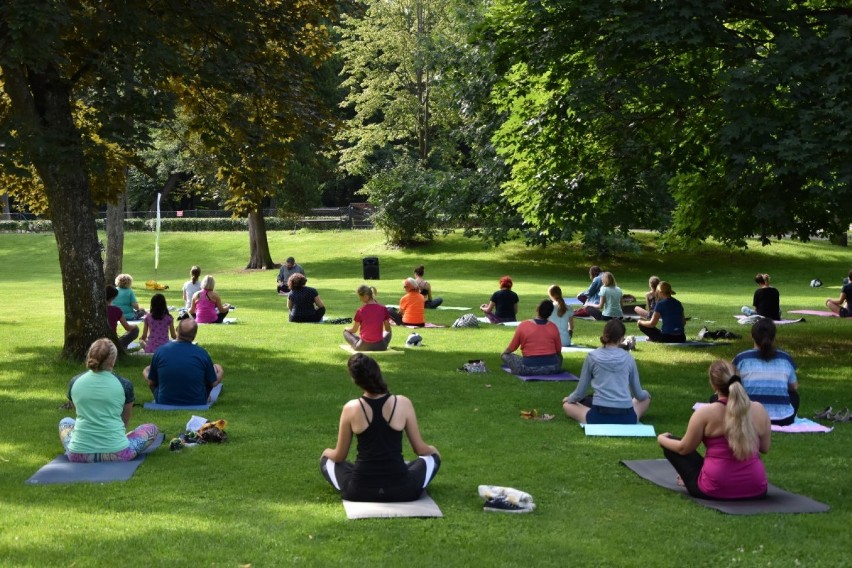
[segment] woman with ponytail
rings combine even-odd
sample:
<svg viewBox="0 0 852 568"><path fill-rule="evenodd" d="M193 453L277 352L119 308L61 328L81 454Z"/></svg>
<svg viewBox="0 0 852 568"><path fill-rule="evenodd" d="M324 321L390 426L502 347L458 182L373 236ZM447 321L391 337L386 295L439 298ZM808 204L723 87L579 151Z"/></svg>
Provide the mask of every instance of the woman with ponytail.
<svg viewBox="0 0 852 568"><path fill-rule="evenodd" d="M348 368L351 379L363 393L361 397L349 401L342 410L336 447L324 449L320 462L321 474L348 501L386 502L416 501L437 473L441 463L437 448L423 442L412 402L405 396L391 394L376 361L365 354L359 353L349 357ZM404 431L416 456L414 460L406 462L402 452L402 435ZM353 436L357 439L357 456L354 464L347 460Z"/></svg>
<svg viewBox="0 0 852 568"><path fill-rule="evenodd" d="M77 420L67 417L60 420L59 435L69 461L79 462L130 461L150 445L158 435L158 428L153 424L144 424L126 434L132 412L133 403L135 399L133 386L131 382L113 373L117 355L117 348L109 339L104 338L94 341L87 354L88 371L73 378L69 384L68 399L76 410Z"/></svg>
<svg viewBox="0 0 852 568"><path fill-rule="evenodd" d="M768 414L760 403L751 401L734 366L725 360L717 360L710 365L709 374L710 384L717 396L716 402L699 407L692 415L683 438L679 439L668 433L659 434L658 441L666 457L678 473L680 481L692 496L705 499L724 500L760 498L765 496L768 483L764 466L758 454L769 452L771 428ZM696 450L703 441L706 451L703 458Z"/></svg>
<svg viewBox="0 0 852 568"><path fill-rule="evenodd" d="M776 325L769 319L761 319L752 326L751 333L755 348L738 354L734 359L733 363L742 379L744 387L751 400L761 403L766 408L773 425L791 425L795 420L799 405L798 381L795 364L790 355L775 348Z"/></svg>
<svg viewBox="0 0 852 568"><path fill-rule="evenodd" d="M573 310L568 306L564 300L561 288L557 285L551 285L548 290L548 294L554 305L554 310L548 320L558 327L561 343L563 347L571 346L574 328Z"/></svg>

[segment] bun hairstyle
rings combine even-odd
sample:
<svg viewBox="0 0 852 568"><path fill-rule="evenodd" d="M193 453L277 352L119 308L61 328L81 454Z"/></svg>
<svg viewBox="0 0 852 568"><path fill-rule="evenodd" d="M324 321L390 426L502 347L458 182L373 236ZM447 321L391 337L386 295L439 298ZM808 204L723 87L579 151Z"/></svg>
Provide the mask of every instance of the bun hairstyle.
<svg viewBox="0 0 852 568"><path fill-rule="evenodd" d="M541 301L537 308L537 313L540 319L547 320L552 314L554 310L553 302L549 298Z"/></svg>
<svg viewBox="0 0 852 568"><path fill-rule="evenodd" d="M413 271L416 276L423 277L425 270L424 266L422 265L421 265L417 267Z"/></svg>
<svg viewBox="0 0 852 568"><path fill-rule="evenodd" d="M117 348L113 342L105 337L94 341L87 352L86 365L88 369L96 372L104 370L109 370L114 366L118 353Z"/></svg>
<svg viewBox="0 0 852 568"><path fill-rule="evenodd" d="M508 276L503 276L499 281L499 285L501 289L511 289L513 285L513 282L510 276L506 275Z"/></svg>
<svg viewBox="0 0 852 568"><path fill-rule="evenodd" d="M356 292L359 297L366 297L369 299L373 299L374 295L373 292L373 288L367 285L362 285L357 288Z"/></svg>
<svg viewBox="0 0 852 568"><path fill-rule="evenodd" d="M191 280L193 284L197 283L201 273L201 271L200 267L196 266L192 266L191 271L190 269Z"/></svg>
<svg viewBox="0 0 852 568"><path fill-rule="evenodd" d="M751 335L755 345L759 352L760 358L767 361L773 358L776 354L775 341L776 331L777 329L772 319L762 318L754 323L751 329Z"/></svg>
<svg viewBox="0 0 852 568"><path fill-rule="evenodd" d="M378 363L370 357L360 353L351 356L348 361L348 370L351 377L358 387L371 394L384 394L388 392L388 387L383 377Z"/></svg>
<svg viewBox="0 0 852 568"><path fill-rule="evenodd" d="M557 304L556 308L557 316L561 317L568 311L568 307L564 300L563 295L561 288L557 285L553 285L548 288L548 294L553 301Z"/></svg>
<svg viewBox="0 0 852 568"><path fill-rule="evenodd" d="M731 363L725 360L718 360L711 363L708 372L711 384L721 397L727 397L725 416L725 435L735 457L741 461L750 458L757 450L757 434L750 414L751 402L740 378L737 374L736 369Z"/></svg>
<svg viewBox="0 0 852 568"><path fill-rule="evenodd" d="M758 273L755 277L754 280L757 284L762 286L765 285L769 285L770 281L770 276L767 274Z"/></svg>
<svg viewBox="0 0 852 568"><path fill-rule="evenodd" d="M612 344L619 344L624 337L626 330L622 320L613 319L608 321L604 327L603 333L600 340L603 345Z"/></svg>

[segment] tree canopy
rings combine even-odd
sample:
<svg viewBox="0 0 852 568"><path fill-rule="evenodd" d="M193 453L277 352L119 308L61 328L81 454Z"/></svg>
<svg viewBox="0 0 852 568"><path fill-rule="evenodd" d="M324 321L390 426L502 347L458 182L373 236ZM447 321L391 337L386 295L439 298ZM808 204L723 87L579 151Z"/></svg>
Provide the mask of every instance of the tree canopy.
<svg viewBox="0 0 852 568"><path fill-rule="evenodd" d="M504 192L545 243L603 227L618 232L637 225L665 230L670 227L672 236L689 240L712 237L739 246L752 235L762 239L789 234L805 239L820 232L845 233L852 219L852 96L852 9L846 1L818 0L792 3L775 0L741 3L713 0L678 2L630 0L587 2L580 0L495 0L489 15L489 33L497 47L496 61L503 79L493 98L508 115L495 140L512 173Z"/></svg>

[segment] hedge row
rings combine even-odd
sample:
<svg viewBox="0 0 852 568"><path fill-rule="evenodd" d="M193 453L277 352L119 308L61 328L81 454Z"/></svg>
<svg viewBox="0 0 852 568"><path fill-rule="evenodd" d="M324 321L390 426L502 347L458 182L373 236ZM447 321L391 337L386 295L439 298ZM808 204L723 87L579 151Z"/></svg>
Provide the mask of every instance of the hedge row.
<svg viewBox="0 0 852 568"><path fill-rule="evenodd" d="M169 218L161 220L161 230L171 232L232 231L248 231L248 222L246 218ZM295 230L301 228L310 228L322 230L350 229L348 222L337 218L313 218L305 219L270 217L265 217L267 230ZM38 233L52 231L51 220L23 220L21 221L0 221L0 232ZM125 231L154 231L157 221L150 219L129 218L124 220ZM96 223L99 230L104 230L105 224L104 219L97 219Z"/></svg>

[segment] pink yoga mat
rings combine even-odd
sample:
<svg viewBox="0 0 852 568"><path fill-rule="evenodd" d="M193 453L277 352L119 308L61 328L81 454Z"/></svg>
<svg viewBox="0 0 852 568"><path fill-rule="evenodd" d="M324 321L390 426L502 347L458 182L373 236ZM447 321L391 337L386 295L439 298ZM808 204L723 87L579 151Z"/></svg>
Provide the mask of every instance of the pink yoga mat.
<svg viewBox="0 0 852 568"><path fill-rule="evenodd" d="M792 313L799 314L816 316L827 317L839 317L838 315L830 311L812 310L792 310L787 313Z"/></svg>

